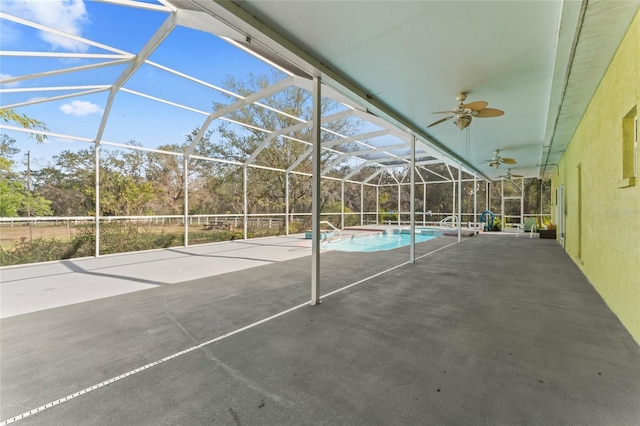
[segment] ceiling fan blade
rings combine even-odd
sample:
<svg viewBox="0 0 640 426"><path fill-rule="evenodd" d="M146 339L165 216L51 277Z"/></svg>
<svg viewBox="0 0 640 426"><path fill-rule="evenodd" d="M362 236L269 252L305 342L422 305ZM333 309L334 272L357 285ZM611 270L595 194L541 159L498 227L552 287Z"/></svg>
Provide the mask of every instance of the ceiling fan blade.
<svg viewBox="0 0 640 426"><path fill-rule="evenodd" d="M524 176L525 175L517 174L513 174L510 176L517 178L523 178Z"/></svg>
<svg viewBox="0 0 640 426"><path fill-rule="evenodd" d="M502 157L501 156L501 161L506 164L516 164L517 162L516 160L512 158Z"/></svg>
<svg viewBox="0 0 640 426"><path fill-rule="evenodd" d="M486 108L479 110L475 116L480 118L484 118L495 117L504 115L504 111L498 109L492 108Z"/></svg>
<svg viewBox="0 0 640 426"><path fill-rule="evenodd" d="M478 111L482 110L486 108L488 104L488 102L482 101L476 101L466 104L462 105L462 107L466 109L467 108L472 110L473 111Z"/></svg>
<svg viewBox="0 0 640 426"><path fill-rule="evenodd" d="M432 114L454 114L457 112L453 111L441 111L437 112L432 112Z"/></svg>
<svg viewBox="0 0 640 426"><path fill-rule="evenodd" d="M446 121L451 119L455 117L455 115L453 115L448 117L436 121L431 124L428 126L426 127L431 127Z"/></svg>

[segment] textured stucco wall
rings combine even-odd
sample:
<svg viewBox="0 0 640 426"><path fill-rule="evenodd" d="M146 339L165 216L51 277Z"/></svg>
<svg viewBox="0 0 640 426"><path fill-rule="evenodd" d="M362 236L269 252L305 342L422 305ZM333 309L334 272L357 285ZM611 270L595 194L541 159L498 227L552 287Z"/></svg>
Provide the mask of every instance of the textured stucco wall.
<svg viewBox="0 0 640 426"><path fill-rule="evenodd" d="M640 113L640 13L638 13L615 55L562 159L552 181L553 190L564 183L565 196L566 230L565 249L639 344L640 342L640 177L636 178L635 186L623 187L623 172L622 125L623 117L636 106ZM579 209L578 170L580 166L582 177L582 227L579 233Z"/></svg>

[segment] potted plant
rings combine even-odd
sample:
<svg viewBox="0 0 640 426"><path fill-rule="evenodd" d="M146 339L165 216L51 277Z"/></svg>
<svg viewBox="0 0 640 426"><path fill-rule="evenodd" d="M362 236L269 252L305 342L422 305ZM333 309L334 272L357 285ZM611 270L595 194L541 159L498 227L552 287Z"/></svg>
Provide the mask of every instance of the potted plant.
<svg viewBox="0 0 640 426"><path fill-rule="evenodd" d="M539 231L540 238L543 238L556 239L556 225L550 222L545 221L545 225Z"/></svg>

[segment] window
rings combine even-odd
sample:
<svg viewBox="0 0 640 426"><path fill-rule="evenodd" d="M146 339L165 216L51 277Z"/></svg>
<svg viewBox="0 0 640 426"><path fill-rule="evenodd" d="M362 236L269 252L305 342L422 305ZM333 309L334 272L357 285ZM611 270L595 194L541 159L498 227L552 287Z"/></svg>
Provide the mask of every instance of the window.
<svg viewBox="0 0 640 426"><path fill-rule="evenodd" d="M638 127L637 106L634 106L623 119L622 128L623 133L622 142L622 157L623 161L622 168L622 186L634 186L638 172L637 158L638 156Z"/></svg>

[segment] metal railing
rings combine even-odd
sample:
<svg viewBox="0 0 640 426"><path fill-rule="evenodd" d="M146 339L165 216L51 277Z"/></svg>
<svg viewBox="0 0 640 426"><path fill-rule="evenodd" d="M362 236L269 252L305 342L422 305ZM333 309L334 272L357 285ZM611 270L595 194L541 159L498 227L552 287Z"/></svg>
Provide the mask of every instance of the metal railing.
<svg viewBox="0 0 640 426"><path fill-rule="evenodd" d="M320 221L321 226L323 224L327 225L338 233L338 238L330 241L338 241L342 239L342 231L333 225L331 222L327 221Z"/></svg>

